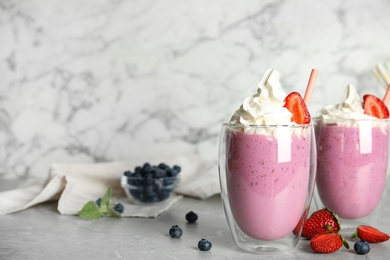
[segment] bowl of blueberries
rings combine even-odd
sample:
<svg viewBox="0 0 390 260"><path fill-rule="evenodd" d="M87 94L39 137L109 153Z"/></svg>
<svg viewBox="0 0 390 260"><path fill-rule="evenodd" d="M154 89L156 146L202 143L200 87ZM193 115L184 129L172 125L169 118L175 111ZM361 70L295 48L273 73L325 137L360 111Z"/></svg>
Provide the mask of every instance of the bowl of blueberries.
<svg viewBox="0 0 390 260"><path fill-rule="evenodd" d="M169 198L179 183L180 177L181 167L177 165L171 167L165 163L161 163L157 165L152 165L149 163L145 163L141 166L137 166L133 171L125 171L122 176L121 181L121 186L130 200L138 204L142 204L157 203L165 200Z"/></svg>

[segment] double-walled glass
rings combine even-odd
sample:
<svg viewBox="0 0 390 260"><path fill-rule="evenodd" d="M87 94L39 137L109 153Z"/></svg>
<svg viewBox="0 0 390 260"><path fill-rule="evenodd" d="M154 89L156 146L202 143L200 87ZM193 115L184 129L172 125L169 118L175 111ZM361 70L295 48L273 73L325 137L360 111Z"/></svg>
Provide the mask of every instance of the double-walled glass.
<svg viewBox="0 0 390 260"><path fill-rule="evenodd" d="M225 123L222 127L219 150L219 173L222 199L228 224L235 242L239 248L250 252L272 254L289 252L295 248L299 240L303 221L309 209L314 188L316 163L316 152L314 136L314 129L312 125L285 126L247 126Z"/></svg>
<svg viewBox="0 0 390 260"><path fill-rule="evenodd" d="M348 229L354 229L360 224L373 225L377 222L383 207L387 187L389 151L389 119L331 120L315 119L316 125L315 129L318 143L317 186L315 201L317 208L327 207L335 212L340 218L341 228Z"/></svg>

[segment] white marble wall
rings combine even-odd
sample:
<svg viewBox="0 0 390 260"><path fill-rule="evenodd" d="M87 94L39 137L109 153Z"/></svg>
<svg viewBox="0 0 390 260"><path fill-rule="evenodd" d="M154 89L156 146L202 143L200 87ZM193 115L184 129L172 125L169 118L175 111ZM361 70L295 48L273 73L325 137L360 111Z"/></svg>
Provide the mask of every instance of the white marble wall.
<svg viewBox="0 0 390 260"><path fill-rule="evenodd" d="M280 71L285 89L303 92L312 68L318 68L320 72L310 109L313 114L323 105L340 101L348 83L354 83L363 94L369 92L382 96L385 89L372 73L375 63L390 60L390 0L345 0L341 1L281 0L254 1L218 0L110 0L0 0L0 176L7 177L45 176L51 162L89 162L196 153L216 162L220 123L227 120L245 97L253 93L262 74L270 66Z"/></svg>

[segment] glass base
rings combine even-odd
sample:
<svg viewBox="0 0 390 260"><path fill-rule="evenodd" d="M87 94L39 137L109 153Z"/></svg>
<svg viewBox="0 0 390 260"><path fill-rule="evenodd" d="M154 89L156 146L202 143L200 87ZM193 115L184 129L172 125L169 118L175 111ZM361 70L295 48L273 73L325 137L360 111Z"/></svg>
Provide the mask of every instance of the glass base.
<svg viewBox="0 0 390 260"><path fill-rule="evenodd" d="M340 230L347 232L352 232L351 234L355 232L357 227L360 225L376 226L381 219L382 213L383 212L386 199L385 195L379 202L377 206L371 213L366 216L354 219L350 219L344 218L339 215L335 212L338 215L340 224ZM319 210L325 207L325 206L322 202L318 192L317 187L313 196L314 203L314 207L313 211Z"/></svg>
<svg viewBox="0 0 390 260"><path fill-rule="evenodd" d="M266 245L246 244L241 244L237 243L237 246L241 249L250 252L258 254L271 255L278 255L290 253L293 249L291 247L278 244L273 244L275 245L270 244Z"/></svg>
<svg viewBox="0 0 390 260"><path fill-rule="evenodd" d="M378 222L378 214L375 210L372 214L366 217L361 218L357 219L346 219L340 218L340 222L341 230L350 232L354 233L359 225L361 225L376 226Z"/></svg>
<svg viewBox="0 0 390 260"><path fill-rule="evenodd" d="M228 223L231 228L231 232L235 243L237 247L244 251L257 254L268 255L278 255L291 253L296 247L300 240L300 236L292 234L293 232L284 237L279 239L266 241L267 240L259 240L248 236L240 229L235 221L229 213L227 219Z"/></svg>

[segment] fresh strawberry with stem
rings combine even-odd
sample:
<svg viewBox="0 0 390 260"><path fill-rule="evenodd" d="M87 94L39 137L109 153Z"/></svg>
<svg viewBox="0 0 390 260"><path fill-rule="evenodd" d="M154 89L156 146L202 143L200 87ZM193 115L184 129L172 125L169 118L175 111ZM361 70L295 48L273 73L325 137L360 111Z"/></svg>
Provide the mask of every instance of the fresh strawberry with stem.
<svg viewBox="0 0 390 260"><path fill-rule="evenodd" d="M310 246L313 251L317 253L326 253L324 254L332 253L338 250L342 247L342 245L348 249L349 249L349 245L347 241L339 234L335 233L331 232L333 233L322 234L318 234L313 237L310 241Z"/></svg>
<svg viewBox="0 0 390 260"><path fill-rule="evenodd" d="M363 225L361 225L357 227L356 231L352 236L353 239L360 238L360 239L369 243L378 243L387 241L390 237L386 234L371 226Z"/></svg>
<svg viewBox="0 0 390 260"><path fill-rule="evenodd" d="M389 111L386 105L382 100L375 96L370 94L367 94L363 96L363 105L364 113L371 116L381 119L389 118Z"/></svg>
<svg viewBox="0 0 390 260"><path fill-rule="evenodd" d="M323 208L314 212L305 222L303 228L301 236L309 239L313 238L316 234L324 234L332 232L334 233L338 233L340 229L340 224L338 216L334 212L327 208ZM327 227L329 226L332 231Z"/></svg>
<svg viewBox="0 0 390 260"><path fill-rule="evenodd" d="M292 113L291 122L294 122L298 124L306 124L310 123L311 117L308 109L304 101L304 100L298 92L292 92L285 98L284 102L285 101L284 107L285 107Z"/></svg>

